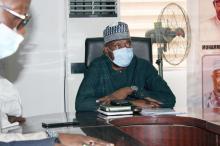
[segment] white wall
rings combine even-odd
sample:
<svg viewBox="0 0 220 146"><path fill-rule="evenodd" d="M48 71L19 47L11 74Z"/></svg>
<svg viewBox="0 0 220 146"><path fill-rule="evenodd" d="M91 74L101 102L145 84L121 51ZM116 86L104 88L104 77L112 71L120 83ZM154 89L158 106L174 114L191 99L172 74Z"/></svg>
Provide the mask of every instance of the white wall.
<svg viewBox="0 0 220 146"><path fill-rule="evenodd" d="M183 111L187 111L187 73L186 68L179 68L175 69L169 70L164 70L164 78L171 89L176 97L176 102L175 109Z"/></svg>
<svg viewBox="0 0 220 146"><path fill-rule="evenodd" d="M201 95L202 88L201 69L201 48L199 40L199 1L202 2L204 1L200 0L192 0L194 1L187 0L188 2L188 13L190 21L191 27L191 33L192 37L191 48L187 61L188 61L187 72L187 96L188 110L190 113L201 114L202 110L202 93Z"/></svg>

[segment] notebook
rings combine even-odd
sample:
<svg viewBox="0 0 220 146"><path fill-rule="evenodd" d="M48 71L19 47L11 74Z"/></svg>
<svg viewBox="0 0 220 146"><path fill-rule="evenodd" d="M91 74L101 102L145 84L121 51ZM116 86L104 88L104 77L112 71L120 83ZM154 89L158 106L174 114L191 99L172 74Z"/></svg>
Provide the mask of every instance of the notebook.
<svg viewBox="0 0 220 146"><path fill-rule="evenodd" d="M116 115L110 116L104 115L100 113L100 114L97 115L97 117L98 117L105 120L111 120L121 118L129 117L133 117L132 113L131 115Z"/></svg>
<svg viewBox="0 0 220 146"><path fill-rule="evenodd" d="M97 111L102 114L110 116L111 114L111 116L116 115L129 115L133 114L133 111L129 110L130 111L104 111L100 109L97 110Z"/></svg>
<svg viewBox="0 0 220 146"><path fill-rule="evenodd" d="M107 111L113 111L111 112L116 111L118 111L116 112L121 111L131 111L131 106L120 106L106 105L100 105L100 108L99 106L100 110Z"/></svg>

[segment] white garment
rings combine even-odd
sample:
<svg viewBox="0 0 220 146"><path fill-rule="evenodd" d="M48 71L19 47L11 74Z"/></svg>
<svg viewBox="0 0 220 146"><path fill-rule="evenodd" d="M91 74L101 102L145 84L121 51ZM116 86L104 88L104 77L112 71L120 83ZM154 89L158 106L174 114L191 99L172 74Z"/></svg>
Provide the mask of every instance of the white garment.
<svg viewBox="0 0 220 146"><path fill-rule="evenodd" d="M2 78L0 75L0 99L1 111L9 115L16 116L21 116L22 112L21 101L20 96L18 91L14 86L13 84L8 81L9 80Z"/></svg>
<svg viewBox="0 0 220 146"><path fill-rule="evenodd" d="M214 17L210 18L206 20L200 22L200 40L203 41L219 41L220 39L220 22L217 17Z"/></svg>
<svg viewBox="0 0 220 146"><path fill-rule="evenodd" d="M212 92L205 95L204 103L206 104L205 107L206 108L212 108L219 107L219 103L220 97L216 97L213 91Z"/></svg>
<svg viewBox="0 0 220 146"><path fill-rule="evenodd" d="M38 133L24 134L17 133L5 134L0 134L0 141L7 142L14 141L18 141L22 140L20 141L27 140L35 140L44 139L48 137L46 133L47 132L36 132Z"/></svg>
<svg viewBox="0 0 220 146"><path fill-rule="evenodd" d="M22 109L20 96L17 90L13 85L12 83L11 83L6 79L0 76L0 109L1 113L2 125L3 128L6 127L10 126L10 123L8 121L7 115L16 116L21 116L22 112Z"/></svg>

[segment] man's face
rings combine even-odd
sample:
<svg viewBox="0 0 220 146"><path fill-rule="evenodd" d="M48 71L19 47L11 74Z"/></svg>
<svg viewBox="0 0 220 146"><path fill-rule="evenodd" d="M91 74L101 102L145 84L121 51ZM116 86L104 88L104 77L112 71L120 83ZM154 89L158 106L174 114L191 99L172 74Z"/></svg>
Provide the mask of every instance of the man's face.
<svg viewBox="0 0 220 146"><path fill-rule="evenodd" d="M216 12L218 18L220 21L220 0L214 0L213 2Z"/></svg>
<svg viewBox="0 0 220 146"><path fill-rule="evenodd" d="M220 69L216 69L218 70L213 71L212 80L213 78L214 91L216 92L220 92Z"/></svg>
<svg viewBox="0 0 220 146"><path fill-rule="evenodd" d="M113 61L114 59L113 51L118 49L125 48L130 48L131 46L131 41L129 40L115 40L117 41L113 41L106 44L106 48L107 50L105 52Z"/></svg>
<svg viewBox="0 0 220 146"><path fill-rule="evenodd" d="M2 5L15 12L21 15L27 15L29 8L31 0L1 0L2 2L1 6ZM16 28L18 29L17 31L22 33L23 30L24 32L24 27L22 27L22 22L25 21L20 18L3 9L2 13L3 19L3 23L5 24L12 29Z"/></svg>

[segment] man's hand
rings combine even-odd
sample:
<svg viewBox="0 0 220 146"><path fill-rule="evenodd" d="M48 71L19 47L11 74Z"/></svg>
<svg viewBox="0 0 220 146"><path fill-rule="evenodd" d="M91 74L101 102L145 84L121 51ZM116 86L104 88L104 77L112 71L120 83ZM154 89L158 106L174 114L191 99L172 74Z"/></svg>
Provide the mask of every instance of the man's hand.
<svg viewBox="0 0 220 146"><path fill-rule="evenodd" d="M21 124L25 122L25 118L21 116L19 117L7 115L8 116L8 120L10 123L19 122Z"/></svg>
<svg viewBox="0 0 220 146"><path fill-rule="evenodd" d="M66 146L81 146L85 145L92 146L114 146L114 144L106 142L102 140L87 136L76 134L68 134L60 133L59 135L59 139L61 143L61 145Z"/></svg>
<svg viewBox="0 0 220 146"><path fill-rule="evenodd" d="M109 103L113 100L120 100L125 99L128 95L132 94L133 91L134 90L129 87L125 87L123 88L122 88L114 92L110 95L100 98L99 101L101 104L111 104Z"/></svg>
<svg viewBox="0 0 220 146"><path fill-rule="evenodd" d="M159 108L160 106L160 104L156 102L151 101L144 99L140 99L136 100L130 101L132 104L138 107L145 108Z"/></svg>

